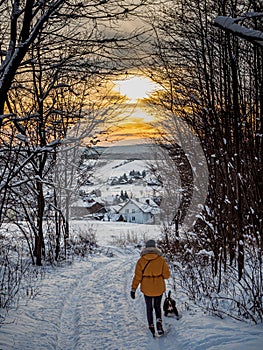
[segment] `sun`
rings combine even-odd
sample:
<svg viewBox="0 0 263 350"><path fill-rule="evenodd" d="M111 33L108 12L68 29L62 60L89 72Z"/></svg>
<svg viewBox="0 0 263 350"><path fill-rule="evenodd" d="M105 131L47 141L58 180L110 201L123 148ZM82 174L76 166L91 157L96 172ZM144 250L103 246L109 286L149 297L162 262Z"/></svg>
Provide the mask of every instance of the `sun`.
<svg viewBox="0 0 263 350"><path fill-rule="evenodd" d="M126 96L128 100L132 103L138 102L138 100L143 99L149 97L154 91L158 89L158 85L146 77L135 76L131 76L131 77L114 81L114 90L119 92L122 95Z"/></svg>

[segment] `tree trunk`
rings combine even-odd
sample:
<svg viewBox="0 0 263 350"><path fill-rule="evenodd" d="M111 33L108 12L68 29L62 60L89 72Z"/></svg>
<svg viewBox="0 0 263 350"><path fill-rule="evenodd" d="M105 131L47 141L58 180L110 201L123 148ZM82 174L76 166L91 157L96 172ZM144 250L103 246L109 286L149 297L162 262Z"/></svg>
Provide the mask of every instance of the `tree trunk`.
<svg viewBox="0 0 263 350"><path fill-rule="evenodd" d="M43 235L43 224L44 214L45 202L43 190L43 185L41 181L37 181L37 190L38 194L37 203L38 207L37 212L37 223L38 233L36 237L36 245L35 249L36 255L36 265L41 266L42 264L42 256L45 256L44 233Z"/></svg>

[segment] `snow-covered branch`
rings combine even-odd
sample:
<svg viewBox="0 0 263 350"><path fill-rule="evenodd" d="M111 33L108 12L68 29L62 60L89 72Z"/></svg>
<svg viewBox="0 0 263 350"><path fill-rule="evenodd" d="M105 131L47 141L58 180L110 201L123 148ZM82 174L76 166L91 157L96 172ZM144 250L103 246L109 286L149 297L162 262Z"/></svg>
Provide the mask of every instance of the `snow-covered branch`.
<svg viewBox="0 0 263 350"><path fill-rule="evenodd" d="M217 16L214 22L214 25L226 31L228 31L242 38L252 42L260 45L263 46L263 32L258 30L251 29L239 24L238 23L238 22L243 21L248 18L259 18L263 17L263 13L258 13L254 12L256 13L252 13L242 16L243 17L234 18L226 16Z"/></svg>

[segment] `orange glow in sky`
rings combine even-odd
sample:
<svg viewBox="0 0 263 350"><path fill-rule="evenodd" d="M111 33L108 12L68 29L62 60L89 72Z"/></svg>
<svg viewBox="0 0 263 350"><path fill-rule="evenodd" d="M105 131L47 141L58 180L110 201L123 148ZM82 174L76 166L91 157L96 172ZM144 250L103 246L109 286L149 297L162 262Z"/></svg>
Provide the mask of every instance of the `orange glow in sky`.
<svg viewBox="0 0 263 350"><path fill-rule="evenodd" d="M134 138L139 137L137 138L153 137L156 132L156 130L148 123L144 120L144 118L135 117L130 117L128 120L119 126L118 133L121 136L128 138Z"/></svg>
<svg viewBox="0 0 263 350"><path fill-rule="evenodd" d="M161 87L146 77L133 75L125 79L122 79L114 81L114 86L113 90L117 92L121 95L127 97L127 104L131 106L131 114L117 126L116 130L111 137L119 139L134 140L138 139L138 141L143 138L152 137L156 134L156 129L150 124L153 122L153 118L151 115L147 114L140 108L140 104L143 103L143 99L147 98L155 91Z"/></svg>

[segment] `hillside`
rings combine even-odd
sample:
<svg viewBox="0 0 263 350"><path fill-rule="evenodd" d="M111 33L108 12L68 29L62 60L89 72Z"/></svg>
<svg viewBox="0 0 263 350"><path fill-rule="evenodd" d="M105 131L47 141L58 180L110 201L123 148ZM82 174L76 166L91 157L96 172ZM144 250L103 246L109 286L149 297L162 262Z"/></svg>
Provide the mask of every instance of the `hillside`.
<svg viewBox="0 0 263 350"><path fill-rule="evenodd" d="M108 198L112 196L119 195L121 191L127 191L129 196L140 198L140 197L153 195L153 188L147 185L147 181L151 178L148 170L150 162L153 162L157 158L156 148L154 152L152 145L141 145L119 146L115 146L107 148L100 148L98 149L100 156L96 163L94 174L92 178L92 185L82 186L82 190L88 193L99 190L101 194L101 198ZM111 185L111 179L118 178L126 174L130 180L129 174L131 171L140 172L147 172L146 178L141 178L133 179L132 183L119 183L115 185Z"/></svg>

